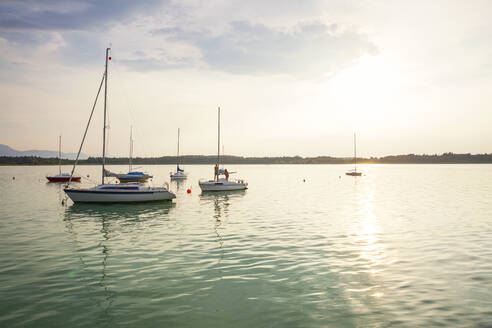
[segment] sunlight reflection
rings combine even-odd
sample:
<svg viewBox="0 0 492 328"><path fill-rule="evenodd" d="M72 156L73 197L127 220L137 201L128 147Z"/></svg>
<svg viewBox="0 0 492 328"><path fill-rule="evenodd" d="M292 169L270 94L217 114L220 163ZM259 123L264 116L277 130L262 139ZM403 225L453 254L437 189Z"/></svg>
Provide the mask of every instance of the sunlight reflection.
<svg viewBox="0 0 492 328"><path fill-rule="evenodd" d="M363 183L356 186L356 196L355 200L358 211L355 213L356 217L354 230L354 243L356 247L356 251L359 255L358 264L360 267L361 277L360 282L368 290L363 293L376 299L383 298L382 285L380 279L387 256L386 251L386 246L380 239L382 232L378 217L374 214L375 200L375 191L370 184Z"/></svg>
<svg viewBox="0 0 492 328"><path fill-rule="evenodd" d="M358 202L360 205L360 210L357 214L361 217L355 230L356 234L355 239L356 243L360 246L360 258L366 260L368 268L372 271L380 264L385 257L384 248L385 250L385 245L379 241L378 235L381 233L377 218L374 214L374 190L371 189L362 194Z"/></svg>

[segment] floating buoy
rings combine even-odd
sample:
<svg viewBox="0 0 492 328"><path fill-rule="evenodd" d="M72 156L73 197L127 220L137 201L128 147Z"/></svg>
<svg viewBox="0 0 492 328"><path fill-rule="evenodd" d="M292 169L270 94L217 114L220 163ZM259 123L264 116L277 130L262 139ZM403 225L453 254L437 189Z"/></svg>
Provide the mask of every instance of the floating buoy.
<svg viewBox="0 0 492 328"><path fill-rule="evenodd" d="M190 194L191 193L191 189L187 189L187 193Z"/></svg>
<svg viewBox="0 0 492 328"><path fill-rule="evenodd" d="M13 179L14 180L15 180L15 176L11 178Z"/></svg>
<svg viewBox="0 0 492 328"><path fill-rule="evenodd" d="M303 182L305 182L305 179L303 179Z"/></svg>

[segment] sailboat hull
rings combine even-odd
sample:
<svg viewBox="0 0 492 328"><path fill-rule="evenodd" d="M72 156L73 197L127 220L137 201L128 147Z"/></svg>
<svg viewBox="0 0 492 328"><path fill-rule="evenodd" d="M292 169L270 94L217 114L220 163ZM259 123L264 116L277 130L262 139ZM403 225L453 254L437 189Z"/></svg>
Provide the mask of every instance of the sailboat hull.
<svg viewBox="0 0 492 328"><path fill-rule="evenodd" d="M363 174L360 172L346 172L346 175L351 176L360 176Z"/></svg>
<svg viewBox="0 0 492 328"><path fill-rule="evenodd" d="M203 192L214 191L228 191L243 190L247 189L247 183L241 182L231 181L227 181L223 179L218 180L220 181L206 181L204 182L200 181L199 184L200 187Z"/></svg>
<svg viewBox="0 0 492 328"><path fill-rule="evenodd" d="M67 182L70 180L70 176L66 177L67 176L58 177L60 176L49 176L45 177L47 178L49 182ZM81 178L82 177L72 177L72 182L80 182Z"/></svg>
<svg viewBox="0 0 492 328"><path fill-rule="evenodd" d="M149 189L148 191L138 190L116 190L112 191L85 189L64 189L65 192L74 203L129 203L142 202L165 201L170 201L176 197L174 194L164 189Z"/></svg>
<svg viewBox="0 0 492 328"><path fill-rule="evenodd" d="M147 176L143 177L130 176L126 175L121 175L123 176L117 176L117 178L121 183L138 182L140 183L147 182L148 178Z"/></svg>
<svg viewBox="0 0 492 328"><path fill-rule="evenodd" d="M188 176L184 173L180 172L175 172L177 173L172 173L170 174L170 178L174 180L186 179L187 177Z"/></svg>

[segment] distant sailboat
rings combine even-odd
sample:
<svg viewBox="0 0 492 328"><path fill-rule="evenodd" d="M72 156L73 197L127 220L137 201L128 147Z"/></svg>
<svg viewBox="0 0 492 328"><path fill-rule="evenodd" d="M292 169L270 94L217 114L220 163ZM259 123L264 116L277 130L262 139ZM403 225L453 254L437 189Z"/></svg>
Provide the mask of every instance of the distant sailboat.
<svg viewBox="0 0 492 328"><path fill-rule="evenodd" d="M199 185L202 191L224 191L243 190L247 189L248 185L246 181L242 180L229 180L229 172L225 169L219 169L220 161L220 106L218 109L218 152L216 166L215 164L214 180L204 181L199 181ZM225 178L220 178L221 174L225 176Z"/></svg>
<svg viewBox="0 0 492 328"><path fill-rule="evenodd" d="M170 174L170 178L174 180L182 179L186 179L187 177L187 175L182 168L179 167L179 148L180 142L179 144L180 138L180 130L178 127L178 134L177 151L177 155L176 159L177 165L176 172L173 173L172 171Z"/></svg>
<svg viewBox="0 0 492 328"><path fill-rule="evenodd" d="M355 170L346 172L346 175L353 176L361 176L362 174L362 172L357 172L357 163L356 146L356 135L354 132L354 169Z"/></svg>
<svg viewBox="0 0 492 328"><path fill-rule="evenodd" d="M129 172L125 174L123 173L113 173L109 171L106 172L106 176L110 176L115 177L122 183L137 182L146 182L150 178L152 178L152 176L143 172L137 171L133 171L132 163L133 149L132 126L130 131L130 135L129 158Z"/></svg>
<svg viewBox="0 0 492 328"><path fill-rule="evenodd" d="M173 193L168 191L167 188L161 187L157 188L146 186L140 183L109 184L105 184L105 178L107 171L105 170L106 128L106 118L107 88L108 76L108 60L112 60L109 54L110 47L106 51L105 71L99 89L83 138L72 173L75 168L92 116L103 82L105 83L104 102L104 116L103 139L102 166L102 183L92 188L72 188L68 186L64 189L65 193L69 196L74 203L129 203L157 201L171 200L176 197Z"/></svg>
<svg viewBox="0 0 492 328"><path fill-rule="evenodd" d="M59 166L59 174L45 177L51 182L67 182L70 180L70 176L71 176L69 173L62 173L61 170L61 141L62 137L60 134L59 139ZM82 179L81 178L80 176L72 176L71 181L74 181L78 182Z"/></svg>

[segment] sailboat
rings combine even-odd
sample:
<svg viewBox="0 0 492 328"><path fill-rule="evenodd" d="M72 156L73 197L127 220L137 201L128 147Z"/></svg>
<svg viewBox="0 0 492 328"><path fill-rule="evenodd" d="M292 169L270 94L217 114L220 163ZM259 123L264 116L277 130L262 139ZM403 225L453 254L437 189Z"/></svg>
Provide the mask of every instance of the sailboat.
<svg viewBox="0 0 492 328"><path fill-rule="evenodd" d="M181 179L186 179L187 177L186 173L185 173L183 168L182 170L179 166L179 146L180 134L180 130L178 127L178 133L177 152L177 158L176 156L177 165L176 172L173 173L172 171L170 174L170 178L174 180Z"/></svg>
<svg viewBox="0 0 492 328"><path fill-rule="evenodd" d="M62 173L61 170L61 140L62 136L60 134L59 139L59 157L58 155L59 161L59 174L55 175L47 176L46 177L49 181L50 182L68 182L70 179L71 175L68 173ZM72 176L71 180L74 181L78 182L82 179L81 178L80 176Z"/></svg>
<svg viewBox="0 0 492 328"><path fill-rule="evenodd" d="M220 161L220 106L218 109L218 146L217 161L214 170L214 179L207 181L199 181L199 185L202 191L224 191L243 190L247 189L248 185L246 181L242 180L229 180L229 172L225 169L219 169ZM224 178L221 177L223 174Z"/></svg>
<svg viewBox="0 0 492 328"><path fill-rule="evenodd" d="M353 176L361 176L362 174L362 172L357 172L357 163L356 146L356 136L354 132L354 170L346 172L346 175Z"/></svg>
<svg viewBox="0 0 492 328"><path fill-rule="evenodd" d="M152 178L152 176L140 171L133 171L132 164L133 151L133 147L132 128L131 127L130 132L129 167L129 172L125 174L121 173L113 173L109 171L106 171L106 176L116 177L121 183L138 182L146 182L150 178Z"/></svg>
<svg viewBox="0 0 492 328"><path fill-rule="evenodd" d="M79 150L72 172L73 175L90 123L103 82L105 86L104 95L104 116L103 139L102 162L102 183L92 188L73 188L68 185L64 190L70 199L75 203L130 203L156 201L171 200L176 197L174 193L170 192L166 187L150 187L140 183L109 184L105 184L105 180L106 172L105 168L106 152L106 116L108 69L108 60L111 60L109 53L110 48L106 48L105 70L92 110Z"/></svg>

